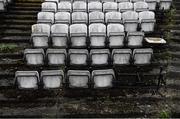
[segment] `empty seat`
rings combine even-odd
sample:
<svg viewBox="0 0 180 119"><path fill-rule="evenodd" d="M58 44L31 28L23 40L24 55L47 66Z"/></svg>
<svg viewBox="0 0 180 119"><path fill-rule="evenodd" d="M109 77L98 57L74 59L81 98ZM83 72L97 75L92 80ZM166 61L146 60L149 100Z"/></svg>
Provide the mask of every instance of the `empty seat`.
<svg viewBox="0 0 180 119"><path fill-rule="evenodd" d="M150 8L148 8L148 4L145 2L135 2L134 5L134 10L137 12L146 11Z"/></svg>
<svg viewBox="0 0 180 119"><path fill-rule="evenodd" d="M149 9L150 10L155 11L156 9L157 4L157 0L145 0L148 5Z"/></svg>
<svg viewBox="0 0 180 119"><path fill-rule="evenodd" d="M7 1L5 0L0 0L0 11L4 11L6 7L7 3Z"/></svg>
<svg viewBox="0 0 180 119"><path fill-rule="evenodd" d="M67 73L67 78L69 85L70 88L88 88L89 87L88 83L90 82L90 72L85 70L69 70Z"/></svg>
<svg viewBox="0 0 180 119"><path fill-rule="evenodd" d="M72 6L70 2L64 1L60 1L62 2L58 3L58 11L61 12L72 12Z"/></svg>
<svg viewBox="0 0 180 119"><path fill-rule="evenodd" d="M130 47L142 47L143 43L144 36L144 32L128 32L127 37L127 46Z"/></svg>
<svg viewBox="0 0 180 119"><path fill-rule="evenodd" d="M45 57L44 50L42 49L25 49L24 52L24 58L27 64L28 65L32 65L36 66L40 65L44 65L44 61Z"/></svg>
<svg viewBox="0 0 180 119"><path fill-rule="evenodd" d="M54 14L57 10L57 4L53 2L45 2L43 3L42 4L42 11L45 12L54 12Z"/></svg>
<svg viewBox="0 0 180 119"><path fill-rule="evenodd" d="M88 14L85 12L73 12L72 15L72 23L81 23L84 24L82 23L87 24L88 22Z"/></svg>
<svg viewBox="0 0 180 119"><path fill-rule="evenodd" d="M131 0L131 2L135 3L136 2L144 2L146 0Z"/></svg>
<svg viewBox="0 0 180 119"><path fill-rule="evenodd" d="M16 84L18 88L21 89L38 89L38 85L40 81L39 80L39 73L36 71L16 71L15 76L15 86Z"/></svg>
<svg viewBox="0 0 180 119"><path fill-rule="evenodd" d="M75 47L78 48L76 47L80 48L88 46L86 45L87 41L86 39L87 35L87 25L83 24L72 24L70 27L70 35L71 43L71 47Z"/></svg>
<svg viewBox="0 0 180 119"><path fill-rule="evenodd" d="M70 24L71 22L71 17L69 12L57 12L55 15L55 23L59 23Z"/></svg>
<svg viewBox="0 0 180 119"><path fill-rule="evenodd" d="M53 24L54 22L54 13L50 12L39 12L37 18L37 23L42 23Z"/></svg>
<svg viewBox="0 0 180 119"><path fill-rule="evenodd" d="M120 24L109 24L107 27L107 34L109 43L109 47L111 48L115 48L124 46L124 39L125 35L124 30L124 26Z"/></svg>
<svg viewBox="0 0 180 119"><path fill-rule="evenodd" d="M106 26L103 24L99 23L95 23L90 25L89 26L89 31L90 43L90 47L95 48L102 48L106 46Z"/></svg>
<svg viewBox="0 0 180 119"><path fill-rule="evenodd" d="M109 64L110 55L110 51L107 49L94 49L90 51L91 65L94 66L105 66Z"/></svg>
<svg viewBox="0 0 180 119"><path fill-rule="evenodd" d="M115 2L117 0L101 0L101 2L105 3L106 2Z"/></svg>
<svg viewBox="0 0 180 119"><path fill-rule="evenodd" d="M151 32L154 31L155 21L156 23L155 17L155 13L150 11L143 11L145 12L140 12L139 15L139 19L141 26L141 31L147 32Z"/></svg>
<svg viewBox="0 0 180 119"><path fill-rule="evenodd" d="M64 80L64 72L61 70L43 70L41 73L41 81L43 85L43 88L46 89L51 89L62 88Z"/></svg>
<svg viewBox="0 0 180 119"><path fill-rule="evenodd" d="M171 6L172 2L172 0L160 0L159 3L160 8L158 9L163 10L169 10Z"/></svg>
<svg viewBox="0 0 180 119"><path fill-rule="evenodd" d="M107 12L105 15L105 22L108 23L122 23L121 14L122 13L118 12L112 11L114 12Z"/></svg>
<svg viewBox="0 0 180 119"><path fill-rule="evenodd" d="M133 3L129 2L120 2L118 6L118 8L120 12L124 12L128 11L133 10Z"/></svg>
<svg viewBox="0 0 180 119"><path fill-rule="evenodd" d="M116 0L117 3L124 2L130 2L130 0Z"/></svg>
<svg viewBox="0 0 180 119"><path fill-rule="evenodd" d="M87 12L87 3L83 1L75 1L73 4L73 12Z"/></svg>
<svg viewBox="0 0 180 119"><path fill-rule="evenodd" d="M89 15L89 24L94 23L104 23L104 13L103 12L93 11L95 12L90 12Z"/></svg>
<svg viewBox="0 0 180 119"><path fill-rule="evenodd" d="M101 2L101 0L87 0L88 3L93 2Z"/></svg>
<svg viewBox="0 0 180 119"><path fill-rule="evenodd" d="M113 65L117 66L126 65L130 65L131 57L132 53L131 49L113 49L112 54L112 59Z"/></svg>
<svg viewBox="0 0 180 119"><path fill-rule="evenodd" d="M88 12L90 12L97 11L102 12L102 3L97 1L93 2L88 3Z"/></svg>
<svg viewBox="0 0 180 119"><path fill-rule="evenodd" d="M103 5L103 12L106 12L117 11L118 7L118 4L115 2L105 2Z"/></svg>
<svg viewBox="0 0 180 119"><path fill-rule="evenodd" d="M122 14L122 18L124 23L125 31L130 31L128 32L133 31L137 31L138 23L138 13L134 11L127 11L123 13Z"/></svg>
<svg viewBox="0 0 180 119"><path fill-rule="evenodd" d="M69 60L70 64L71 65L81 66L84 65L88 65L89 55L88 50L84 49L70 49L68 54L69 58L70 62Z"/></svg>
<svg viewBox="0 0 180 119"><path fill-rule="evenodd" d="M66 64L67 54L65 49L47 49L46 54L46 56L48 61L48 65L55 66L64 66Z"/></svg>
<svg viewBox="0 0 180 119"><path fill-rule="evenodd" d="M67 46L68 43L68 41L69 35L68 37L69 31L69 26L65 24L55 24L51 26L51 34L52 46L55 47L63 48L67 48L68 44Z"/></svg>
<svg viewBox="0 0 180 119"><path fill-rule="evenodd" d="M99 88L109 88L113 87L113 82L115 79L115 74L113 70L112 69L109 69L105 70L94 70L92 73L92 81L94 82L94 86L93 87L98 89Z"/></svg>
<svg viewBox="0 0 180 119"><path fill-rule="evenodd" d="M153 56L153 50L151 48L148 48L144 49L134 49L133 54L134 65L147 65L151 64L152 54Z"/></svg>
<svg viewBox="0 0 180 119"><path fill-rule="evenodd" d="M34 24L33 26L32 24L32 29L31 40L33 44L34 47L48 47L50 32L50 25L46 24Z"/></svg>
<svg viewBox="0 0 180 119"><path fill-rule="evenodd" d="M57 4L59 3L59 0L43 0L46 2L53 2Z"/></svg>

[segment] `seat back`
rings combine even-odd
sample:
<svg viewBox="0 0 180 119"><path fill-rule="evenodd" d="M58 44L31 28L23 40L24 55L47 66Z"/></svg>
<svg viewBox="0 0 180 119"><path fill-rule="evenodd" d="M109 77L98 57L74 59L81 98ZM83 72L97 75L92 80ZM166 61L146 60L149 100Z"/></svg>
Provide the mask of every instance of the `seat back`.
<svg viewBox="0 0 180 119"><path fill-rule="evenodd" d="M55 15L55 23L61 23L70 24L71 22L71 17L69 12L57 12Z"/></svg>
<svg viewBox="0 0 180 119"><path fill-rule="evenodd" d="M105 13L96 11L94 12L90 12L89 15L89 24L94 23L104 23L104 14Z"/></svg>
<svg viewBox="0 0 180 119"><path fill-rule="evenodd" d="M50 12L39 12L37 18L37 23L42 23L53 24L54 22L54 13Z"/></svg>
<svg viewBox="0 0 180 119"><path fill-rule="evenodd" d="M88 12L90 12L97 11L102 12L102 7L103 9L102 4L103 3L96 1L92 2L89 2L88 5Z"/></svg>
<svg viewBox="0 0 180 119"><path fill-rule="evenodd" d="M52 12L56 13L57 9L57 4L53 2L43 2L42 5L42 11L47 12Z"/></svg>
<svg viewBox="0 0 180 119"><path fill-rule="evenodd" d="M131 10L133 10L133 3L129 2L120 2L118 6L119 11L121 12L125 12Z"/></svg>
<svg viewBox="0 0 180 119"><path fill-rule="evenodd" d="M73 4L73 12L87 12L87 3L83 1L75 1Z"/></svg>
<svg viewBox="0 0 180 119"><path fill-rule="evenodd" d="M148 8L148 4L145 2L135 2L134 5L134 10L138 12L145 11L146 11L150 8Z"/></svg>
<svg viewBox="0 0 180 119"><path fill-rule="evenodd" d="M117 11L118 7L118 4L115 2L105 2L103 5L103 12L106 12Z"/></svg>
<svg viewBox="0 0 180 119"><path fill-rule="evenodd" d="M85 12L73 12L72 15L72 23L82 23L87 24L88 22L88 14Z"/></svg>
<svg viewBox="0 0 180 119"><path fill-rule="evenodd" d="M61 12L72 12L72 4L70 2L66 1L60 1L62 2L58 3L58 11Z"/></svg>
<svg viewBox="0 0 180 119"><path fill-rule="evenodd" d="M114 11L112 12L107 12L105 15L105 22L108 23L121 23L122 21L121 17L121 13L120 12L116 12Z"/></svg>

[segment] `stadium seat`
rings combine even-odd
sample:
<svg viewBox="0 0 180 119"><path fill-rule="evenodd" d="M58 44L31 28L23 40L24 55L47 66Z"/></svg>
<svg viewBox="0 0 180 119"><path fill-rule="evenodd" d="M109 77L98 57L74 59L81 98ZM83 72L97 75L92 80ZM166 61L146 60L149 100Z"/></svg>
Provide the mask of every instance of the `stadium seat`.
<svg viewBox="0 0 180 119"><path fill-rule="evenodd" d="M141 27L141 31L148 32L150 32L154 31L155 21L156 23L155 17L155 13L151 11L143 11L145 12L140 12L139 15L139 20Z"/></svg>
<svg viewBox="0 0 180 119"><path fill-rule="evenodd" d="M55 24L51 26L51 34L52 46L55 47L62 48L66 48L68 47L67 43L68 45L69 35L68 37L69 31L69 26L65 24Z"/></svg>
<svg viewBox="0 0 180 119"><path fill-rule="evenodd" d="M140 66L147 65L151 64L152 54L153 56L153 50L151 48L147 48L145 49L134 49L133 54L134 65Z"/></svg>
<svg viewBox="0 0 180 119"><path fill-rule="evenodd" d="M101 2L101 0L86 0L89 2L87 3L94 2Z"/></svg>
<svg viewBox="0 0 180 119"><path fill-rule="evenodd" d="M72 15L72 24L76 23L83 24L87 24L88 22L88 14L85 12L73 12Z"/></svg>
<svg viewBox="0 0 180 119"><path fill-rule="evenodd" d="M109 45L110 49L111 48L123 47L124 45L124 36L125 38L124 26L120 24L109 24L107 27L107 33Z"/></svg>
<svg viewBox="0 0 180 119"><path fill-rule="evenodd" d="M54 22L54 13L50 12L39 12L37 18L37 23L44 23L47 24L45 23L49 24L53 24Z"/></svg>
<svg viewBox="0 0 180 119"><path fill-rule="evenodd" d="M115 74L113 70L112 69L109 69L105 70L96 70L92 71L92 80L94 84L94 86L93 87L97 89L104 88L111 88L113 86L113 82L115 79Z"/></svg>
<svg viewBox="0 0 180 119"><path fill-rule="evenodd" d="M70 88L88 88L89 87L88 83L90 82L90 72L85 70L69 70L67 73L67 77L68 83Z"/></svg>
<svg viewBox="0 0 180 119"><path fill-rule="evenodd" d="M134 5L134 9L136 12L140 12L149 10L148 5L146 2L135 2Z"/></svg>
<svg viewBox="0 0 180 119"><path fill-rule="evenodd" d="M43 85L43 88L46 89L53 89L62 88L64 80L64 72L61 70L43 70L41 73L41 81Z"/></svg>
<svg viewBox="0 0 180 119"><path fill-rule="evenodd" d="M56 13L57 9L57 4L53 2L43 2L42 5L42 11L45 12L52 12Z"/></svg>
<svg viewBox="0 0 180 119"><path fill-rule="evenodd" d="M48 45L49 41L50 31L50 25L46 24L34 24L33 26L32 24L32 29L31 40L34 47L41 47L45 48L43 47L48 47L49 43Z"/></svg>
<svg viewBox="0 0 180 119"><path fill-rule="evenodd" d="M127 35L127 46L129 47L133 47L131 48L136 47L142 47L143 46L144 32L128 32Z"/></svg>
<svg viewBox="0 0 180 119"><path fill-rule="evenodd" d="M70 2L66 1L61 1L63 2L58 3L58 12L72 12L72 6Z"/></svg>
<svg viewBox="0 0 180 119"><path fill-rule="evenodd" d="M118 4L115 2L107 2L103 3L103 12L107 12L116 11L118 10Z"/></svg>
<svg viewBox="0 0 180 119"><path fill-rule="evenodd" d="M67 54L65 49L47 49L46 54L46 56L48 61L48 65L53 66L64 66L66 64Z"/></svg>
<svg viewBox="0 0 180 119"><path fill-rule="evenodd" d="M132 53L131 49L113 49L111 58L112 58L113 65L115 66L130 65L131 61L131 57Z"/></svg>
<svg viewBox="0 0 180 119"><path fill-rule="evenodd" d="M23 90L32 89L38 89L38 85L40 81L39 80L39 73L36 71L16 71L15 76L15 85L17 85L18 89L25 89Z"/></svg>
<svg viewBox="0 0 180 119"><path fill-rule="evenodd" d="M101 2L105 3L106 2L115 2L115 0L101 0Z"/></svg>
<svg viewBox="0 0 180 119"><path fill-rule="evenodd" d="M97 1L96 2L92 2L88 3L88 12L90 12L97 11L102 12L102 3Z"/></svg>
<svg viewBox="0 0 180 119"><path fill-rule="evenodd" d="M35 66L39 66L44 65L44 61L45 57L44 50L42 49L25 49L24 52L24 58L27 64L28 65Z"/></svg>
<svg viewBox="0 0 180 119"><path fill-rule="evenodd" d="M134 3L137 2L144 2L146 0L129 0Z"/></svg>
<svg viewBox="0 0 180 119"><path fill-rule="evenodd" d="M87 46L86 42L87 43L86 37L87 39L87 25L83 24L72 24L70 27L70 35L71 43L71 47L76 48L83 48Z"/></svg>
<svg viewBox="0 0 180 119"><path fill-rule="evenodd" d="M154 11L156 10L157 2L157 0L146 0L144 1L148 4L149 10Z"/></svg>
<svg viewBox="0 0 180 119"><path fill-rule="evenodd" d="M104 23L104 13L103 12L93 11L95 12L90 12L89 15L89 24L94 23Z"/></svg>
<svg viewBox="0 0 180 119"><path fill-rule="evenodd" d="M122 12L130 11L131 10L132 11L134 7L133 8L133 3L129 2L120 2L118 6L119 11Z"/></svg>
<svg viewBox="0 0 180 119"><path fill-rule="evenodd" d="M138 13L134 11L127 11L123 13L122 12L122 17L125 29L125 31L129 32L136 31L137 31L138 23Z"/></svg>
<svg viewBox="0 0 180 119"><path fill-rule="evenodd" d="M71 22L71 16L69 12L57 12L55 15L55 23L57 23L70 24Z"/></svg>
<svg viewBox="0 0 180 119"><path fill-rule="evenodd" d="M116 0L117 3L124 2L130 2L130 0Z"/></svg>
<svg viewBox="0 0 180 119"><path fill-rule="evenodd" d="M106 46L106 26L104 24L98 23L92 23L94 24L90 24L89 27L89 32L90 46L92 48L102 48Z"/></svg>
<svg viewBox="0 0 180 119"><path fill-rule="evenodd" d="M4 11L7 5L8 4L6 0L0 0L0 11Z"/></svg>
<svg viewBox="0 0 180 119"><path fill-rule="evenodd" d="M171 6L172 2L172 0L160 0L159 2L160 10L169 10Z"/></svg>
<svg viewBox="0 0 180 119"><path fill-rule="evenodd" d="M110 23L122 23L121 13L120 12L116 12L115 11L111 12L107 12L105 15L105 21L107 24Z"/></svg>
<svg viewBox="0 0 180 119"><path fill-rule="evenodd" d="M44 2L53 2L57 4L59 3L59 0L44 0Z"/></svg>
<svg viewBox="0 0 180 119"><path fill-rule="evenodd" d="M83 1L75 1L73 4L73 12L87 12L87 3Z"/></svg>
<svg viewBox="0 0 180 119"><path fill-rule="evenodd" d="M110 56L110 51L107 49L93 49L90 51L91 65L92 66L107 66L109 64Z"/></svg>
<svg viewBox="0 0 180 119"><path fill-rule="evenodd" d="M88 65L88 61L89 55L88 50L84 49L70 49L68 53L70 65L73 66L77 66Z"/></svg>

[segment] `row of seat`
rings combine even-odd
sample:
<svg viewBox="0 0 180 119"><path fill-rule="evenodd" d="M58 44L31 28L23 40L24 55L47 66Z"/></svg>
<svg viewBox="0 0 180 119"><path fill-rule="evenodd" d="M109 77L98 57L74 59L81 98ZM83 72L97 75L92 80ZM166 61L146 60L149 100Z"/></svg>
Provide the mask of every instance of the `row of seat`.
<svg viewBox="0 0 180 119"><path fill-rule="evenodd" d="M101 11L105 12L110 11L118 11L123 12L128 10L132 10L134 9L136 11L140 11L149 9L150 10L156 10L157 3L156 1L152 1L146 2L141 0L134 3L130 2L123 2L119 3L113 2L106 2L104 3L96 1L95 2L91 2L87 4L86 2L81 1L77 1L71 4L70 2L61 2L57 4L53 2L46 2L42 3L42 11L46 11L57 12L57 11L75 12L79 11L80 12L84 12ZM160 8L158 9L162 9L166 10L170 9L171 3L172 1L167 0L165 1L160 2Z"/></svg>
<svg viewBox="0 0 180 119"><path fill-rule="evenodd" d="M104 70L95 70L91 73L87 70L69 70L66 76L62 70L45 70L41 72L40 77L39 74L37 71L17 71L15 74L15 83L18 87L20 89L38 89L38 86L43 85L41 86L45 89L53 89L62 88L64 83L68 84L68 87L71 88L89 88L91 84L93 88L109 88L113 86L113 82L115 79L115 74L113 69L108 69Z"/></svg>
<svg viewBox="0 0 180 119"><path fill-rule="evenodd" d="M12 2L10 1L12 0L0 0L0 11L4 11L5 10L7 5Z"/></svg>
<svg viewBox="0 0 180 119"><path fill-rule="evenodd" d="M47 49L46 54L45 53L43 49L25 49L24 53L24 57L27 64L28 65L38 66L43 65L46 63L50 66L63 66L68 64L72 66L81 66L85 65L98 66L106 66L111 64L114 65L133 65L147 65L151 63L151 59L153 55L153 50L150 48L146 48L142 49L134 49L133 51L130 49L113 49L111 54L110 49L93 49L89 51L86 49L69 49L67 54L66 49Z"/></svg>

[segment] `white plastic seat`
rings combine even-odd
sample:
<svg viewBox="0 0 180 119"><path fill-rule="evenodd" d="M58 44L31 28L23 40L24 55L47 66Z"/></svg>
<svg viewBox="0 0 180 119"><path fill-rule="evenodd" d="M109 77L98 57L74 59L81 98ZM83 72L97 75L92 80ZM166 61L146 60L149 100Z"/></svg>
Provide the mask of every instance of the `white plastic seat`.
<svg viewBox="0 0 180 119"><path fill-rule="evenodd" d="M95 1L96 2L92 2L88 3L88 12L90 12L97 11L102 12L102 10L103 6L101 2Z"/></svg>
<svg viewBox="0 0 180 119"><path fill-rule="evenodd" d="M50 12L39 12L37 18L37 23L42 23L53 24L54 22L54 13Z"/></svg>
<svg viewBox="0 0 180 119"><path fill-rule="evenodd" d="M144 2L146 0L129 0L134 3L137 2Z"/></svg>
<svg viewBox="0 0 180 119"><path fill-rule="evenodd" d="M49 44L50 29L50 25L46 24L34 24L33 26L32 24L32 29L31 40L33 44L34 47L44 47L42 48L47 47L49 46L48 42Z"/></svg>
<svg viewBox="0 0 180 119"><path fill-rule="evenodd" d="M27 65L38 66L44 65L45 56L44 51L43 49L25 49L24 52L24 58L27 64Z"/></svg>
<svg viewBox="0 0 180 119"><path fill-rule="evenodd" d="M79 23L79 24L81 23L84 24L82 23L87 24L88 22L88 14L85 12L73 12L72 15L72 23Z"/></svg>
<svg viewBox="0 0 180 119"><path fill-rule="evenodd" d="M115 74L113 70L112 69L109 69L105 70L94 70L92 73L92 81L94 82L94 86L93 87L98 89L101 88L109 88L113 87L113 82L115 79Z"/></svg>
<svg viewBox="0 0 180 119"><path fill-rule="evenodd" d="M101 0L87 0L88 3L93 2L101 2Z"/></svg>
<svg viewBox="0 0 180 119"><path fill-rule="evenodd" d="M4 11L6 7L7 3L7 1L5 0L0 0L0 11Z"/></svg>
<svg viewBox="0 0 180 119"><path fill-rule="evenodd" d="M44 0L44 2L53 2L57 4L59 3L59 0Z"/></svg>
<svg viewBox="0 0 180 119"><path fill-rule="evenodd" d="M127 37L127 42L128 42L127 46L130 47L142 47L143 46L144 32L128 32Z"/></svg>
<svg viewBox="0 0 180 119"><path fill-rule="evenodd" d="M87 46L87 43L86 45L87 41L86 39L87 37L87 25L83 24L72 24L70 27L70 35L71 43L71 47L82 48Z"/></svg>
<svg viewBox="0 0 180 119"><path fill-rule="evenodd" d="M112 54L112 59L113 65L117 66L116 65L118 66L125 65L130 65L130 62L132 53L131 49L113 49Z"/></svg>
<svg viewBox="0 0 180 119"><path fill-rule="evenodd" d="M57 4L53 2L43 2L42 5L42 11L45 12L52 12L56 13L57 9Z"/></svg>
<svg viewBox="0 0 180 119"><path fill-rule="evenodd" d="M88 83L90 82L90 72L85 70L69 70L67 73L67 78L69 85L70 88L88 88L89 87Z"/></svg>
<svg viewBox="0 0 180 119"><path fill-rule="evenodd" d="M71 22L71 16L69 12L57 12L55 15L55 23L57 23L70 24Z"/></svg>
<svg viewBox="0 0 180 119"><path fill-rule="evenodd" d="M118 4L115 2L107 2L103 3L103 12L107 12L116 11L118 10Z"/></svg>
<svg viewBox="0 0 180 119"><path fill-rule="evenodd" d="M151 48L148 48L144 49L134 49L133 53L134 65L147 65L151 64L152 54L153 56L153 50Z"/></svg>
<svg viewBox="0 0 180 119"><path fill-rule="evenodd" d="M61 1L63 2L58 3L58 11L61 12L72 12L72 7L71 3L66 1Z"/></svg>
<svg viewBox="0 0 180 119"><path fill-rule="evenodd" d="M120 24L109 24L107 27L107 33L109 45L110 49L111 48L123 47L124 45L124 36L125 38L124 26Z"/></svg>
<svg viewBox="0 0 180 119"><path fill-rule="evenodd" d="M172 2L172 0L160 0L159 5L160 6L159 9L162 10L169 10L171 6Z"/></svg>
<svg viewBox="0 0 180 119"><path fill-rule="evenodd" d="M117 3L126 2L130 2L130 0L116 0Z"/></svg>
<svg viewBox="0 0 180 119"><path fill-rule="evenodd" d="M66 64L67 54L65 49L47 49L46 54L46 56L48 61L48 65L53 66L64 66Z"/></svg>
<svg viewBox="0 0 180 119"><path fill-rule="evenodd" d="M109 2L115 2L115 0L101 0L102 3Z"/></svg>
<svg viewBox="0 0 180 119"><path fill-rule="evenodd" d="M72 3L74 1L72 0L58 0L61 2L67 2Z"/></svg>
<svg viewBox="0 0 180 119"><path fill-rule="evenodd" d="M87 65L88 64L88 60L89 56L88 50L84 49L70 49L68 54L70 62L70 66L71 65L75 66L74 65L78 66Z"/></svg>
<svg viewBox="0 0 180 119"><path fill-rule="evenodd" d="M107 24L110 23L122 23L121 13L120 12L116 12L115 11L111 12L107 12L105 15L105 21Z"/></svg>
<svg viewBox="0 0 180 119"><path fill-rule="evenodd" d="M68 41L69 35L68 37L69 31L69 26L65 24L55 24L51 26L51 34L52 46L54 47L63 48L67 48L68 44L67 46L68 43Z"/></svg>
<svg viewBox="0 0 180 119"><path fill-rule="evenodd" d="M36 71L16 71L15 76L15 85L17 85L18 89L38 89L38 85L40 81L39 80L39 73Z"/></svg>
<svg viewBox="0 0 180 119"><path fill-rule="evenodd" d="M103 12L93 11L95 12L90 12L89 15L89 24L94 23L104 23L104 13Z"/></svg>
<svg viewBox="0 0 180 119"><path fill-rule="evenodd" d="M46 89L53 89L62 88L64 80L64 72L61 70L43 70L41 73L41 81L43 85L43 88Z"/></svg>
<svg viewBox="0 0 180 119"><path fill-rule="evenodd" d="M127 11L123 13L122 12L122 17L125 29L125 31L132 32L133 31L137 31L138 23L138 17L139 17L137 12L133 11Z"/></svg>
<svg viewBox="0 0 180 119"><path fill-rule="evenodd" d="M148 4L149 10L154 11L156 10L157 2L157 0L146 0L144 1Z"/></svg>
<svg viewBox="0 0 180 119"><path fill-rule="evenodd" d="M148 5L146 2L135 2L134 5L134 9L136 12L140 12L149 10Z"/></svg>
<svg viewBox="0 0 180 119"><path fill-rule="evenodd" d="M134 7L133 8L133 3L129 2L120 2L118 6L119 11L121 12L132 11Z"/></svg>
<svg viewBox="0 0 180 119"><path fill-rule="evenodd" d="M83 1L75 1L73 4L73 12L87 12L87 3Z"/></svg>
<svg viewBox="0 0 180 119"><path fill-rule="evenodd" d="M107 49L93 49L90 51L91 65L92 66L105 66L109 64L110 55L110 51Z"/></svg>
<svg viewBox="0 0 180 119"><path fill-rule="evenodd" d="M143 11L145 12L140 12L139 15L139 21L141 25L141 31L147 32L151 32L154 31L155 21L156 23L155 17L155 13L151 11Z"/></svg>
<svg viewBox="0 0 180 119"><path fill-rule="evenodd" d="M89 32L90 46L92 48L102 48L106 46L106 26L104 24L98 23L94 23L90 25L89 26Z"/></svg>

